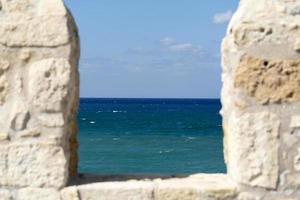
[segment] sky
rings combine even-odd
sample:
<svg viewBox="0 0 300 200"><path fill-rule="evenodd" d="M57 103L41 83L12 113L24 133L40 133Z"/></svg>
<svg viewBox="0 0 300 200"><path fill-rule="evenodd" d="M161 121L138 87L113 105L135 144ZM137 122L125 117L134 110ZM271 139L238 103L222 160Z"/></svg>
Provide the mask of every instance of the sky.
<svg viewBox="0 0 300 200"><path fill-rule="evenodd" d="M81 81L80 92L80 97L114 97L137 98L219 98L221 87L220 44L225 34L228 23L238 4L238 0L118 0L65 0L66 4L71 11L77 23L81 42L81 55L79 68Z"/></svg>

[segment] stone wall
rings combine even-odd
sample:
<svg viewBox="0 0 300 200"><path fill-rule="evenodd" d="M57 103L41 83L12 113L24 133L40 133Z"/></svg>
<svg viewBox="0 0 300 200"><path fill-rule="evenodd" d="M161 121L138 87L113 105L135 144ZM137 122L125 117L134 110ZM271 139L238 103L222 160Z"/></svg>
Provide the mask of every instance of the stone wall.
<svg viewBox="0 0 300 200"><path fill-rule="evenodd" d="M66 186L69 174L76 175L76 118L78 99L78 73L77 68L79 53L77 31L72 18L61 0L0 0L0 108L0 189L0 199L15 199L58 199L58 190Z"/></svg>
<svg viewBox="0 0 300 200"><path fill-rule="evenodd" d="M78 99L78 73L77 69L79 53L78 35L74 21L61 0L0 0L0 176L0 200L300 200L300 24L300 2L296 0L241 0L238 10L233 17L222 45L223 87L222 92L224 139L224 153L229 174L198 174L180 178L111 177L98 179L94 177L76 176L77 161L76 118Z"/></svg>
<svg viewBox="0 0 300 200"><path fill-rule="evenodd" d="M223 80L222 101L223 107L222 111L225 136L225 154L228 171L228 176L239 185L241 199L300 199L300 136L299 132L300 124L300 42L299 38L300 32L300 0L263 0L259 1L249 0L242 0L228 28L228 33L222 44L223 60Z"/></svg>

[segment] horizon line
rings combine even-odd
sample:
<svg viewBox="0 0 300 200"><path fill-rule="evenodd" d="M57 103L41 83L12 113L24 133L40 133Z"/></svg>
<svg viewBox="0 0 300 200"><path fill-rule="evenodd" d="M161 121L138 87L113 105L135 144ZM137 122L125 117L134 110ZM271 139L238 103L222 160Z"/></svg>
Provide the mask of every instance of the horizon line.
<svg viewBox="0 0 300 200"><path fill-rule="evenodd" d="M209 98L203 97L205 98L194 97L196 98L190 97L177 97L179 98L175 97L80 97L80 99L176 99L181 100L179 99L187 100L191 99L192 100L196 99L203 100L220 100L220 98Z"/></svg>

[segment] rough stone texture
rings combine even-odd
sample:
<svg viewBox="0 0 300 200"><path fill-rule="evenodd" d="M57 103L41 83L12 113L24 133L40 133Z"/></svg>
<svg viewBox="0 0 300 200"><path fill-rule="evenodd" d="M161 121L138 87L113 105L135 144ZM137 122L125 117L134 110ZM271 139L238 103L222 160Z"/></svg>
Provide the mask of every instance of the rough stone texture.
<svg viewBox="0 0 300 200"><path fill-rule="evenodd" d="M277 117L273 114L266 112L262 112L260 113L248 113L238 116L232 117L228 124L228 131L230 132L228 144L230 147L229 152L230 162L228 163L229 173L236 180L242 183L249 184L253 186L260 186L268 188L276 188L278 177L279 166L278 165L279 131L279 127L280 123Z"/></svg>
<svg viewBox="0 0 300 200"><path fill-rule="evenodd" d="M205 200L222 199L226 200L235 199L236 195L236 189L234 183L224 175L215 175L211 174L211 175L200 174L198 175L194 175L188 178L182 179L159 180L155 181L154 199L157 200Z"/></svg>
<svg viewBox="0 0 300 200"><path fill-rule="evenodd" d="M63 200L114 200L118 199L139 200L222 200L220 199L231 200L235 199L237 192L235 185L226 175L216 174L207 175L203 174L199 174L184 178L177 178L164 180L160 179L137 181L133 180L122 182L116 182L98 183L74 187L66 188L60 192Z"/></svg>
<svg viewBox="0 0 300 200"><path fill-rule="evenodd" d="M294 102L298 102L300 99L300 89L299 85L300 81L300 61L296 61L280 60L276 61L272 60L264 60L248 56L244 56L240 59L240 63L235 71L234 78L234 86L240 89L250 96L256 98L260 102L264 104L269 103Z"/></svg>
<svg viewBox="0 0 300 200"><path fill-rule="evenodd" d="M0 0L0 106L0 188L18 189L18 191L12 190L12 198L19 200L40 199L60 199L60 194L58 190L66 186L70 174L75 175L78 167L73 161L76 154L77 148L73 141L76 136L76 129L70 129L76 122L78 98L78 66L79 48L77 30L72 17L68 12L62 0ZM0 199L5 197L0 195Z"/></svg>
<svg viewBox="0 0 300 200"><path fill-rule="evenodd" d="M36 109L42 112L60 112L65 111L68 97L69 87L71 76L71 67L67 59L53 59L47 59L37 62L33 63L30 67L29 72L29 77L31 77L29 81L29 98L33 105ZM44 120L51 123L58 116L54 116L52 120Z"/></svg>
<svg viewBox="0 0 300 200"><path fill-rule="evenodd" d="M299 40L300 28L300 3L296 0L264 0L260 1L244 0L239 3L238 11L234 15L229 25L227 33L222 44L222 78L223 82L222 97L222 107L223 125L225 132L224 146L228 175L238 184L239 192L238 199L245 200L254 200L299 199L299 154L298 150L300 143L300 123L299 112L300 92L299 88L300 82L300 44Z"/></svg>
<svg viewBox="0 0 300 200"><path fill-rule="evenodd" d="M44 144L46 145L36 144L38 145L31 144L29 145L13 145L9 147L8 160L7 164L8 168L8 174L7 172L8 182L8 186L15 186L48 187L61 188L66 184L67 178L67 160L63 150L61 147L57 147L50 145Z"/></svg>
<svg viewBox="0 0 300 200"><path fill-rule="evenodd" d="M152 198L153 184L150 182L146 182L128 181L130 182L116 183L99 183L83 186L78 187L78 190L80 198L84 200L86 199L95 200L110 200L121 199L144 200L151 200Z"/></svg>

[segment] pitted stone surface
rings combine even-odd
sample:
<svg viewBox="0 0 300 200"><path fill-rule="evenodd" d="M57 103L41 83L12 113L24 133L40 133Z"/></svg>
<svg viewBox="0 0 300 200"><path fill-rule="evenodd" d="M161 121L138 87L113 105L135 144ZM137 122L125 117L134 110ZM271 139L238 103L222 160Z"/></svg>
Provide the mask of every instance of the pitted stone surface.
<svg viewBox="0 0 300 200"><path fill-rule="evenodd" d="M228 130L231 133L228 139L228 143L230 147L229 152L229 160L228 164L229 168L229 173L233 178L239 182L253 186L257 186L275 189L277 184L279 169L278 164L279 132L280 122L274 114L266 112L252 114L248 113L231 119L229 123Z"/></svg>
<svg viewBox="0 0 300 200"><path fill-rule="evenodd" d="M65 6L63 0L0 0L0 137L0 200L54 200L60 200L60 189L66 186L69 176L77 173L77 166L73 161L78 147L73 144L77 129L73 128L76 121L79 79L78 75L79 41L77 30L72 17ZM12 196L8 197L4 193L8 193Z"/></svg>
<svg viewBox="0 0 300 200"><path fill-rule="evenodd" d="M31 144L27 145L13 145L9 147L8 159L7 163L8 169L7 177L9 186L20 186L24 187L28 186L35 187L46 187L60 188L64 186L67 180L67 161L65 153L61 147L56 147L51 145L43 144Z"/></svg>
<svg viewBox="0 0 300 200"><path fill-rule="evenodd" d="M18 47L22 46L25 47L41 47L39 46L53 47L63 45L69 43L69 38L70 38L67 26L67 22L66 18L58 17L47 17L42 16L38 18L34 18L23 21L20 19L8 19L6 24L0 24L0 43L6 46L11 47Z"/></svg>
<svg viewBox="0 0 300 200"><path fill-rule="evenodd" d="M286 60L282 61L266 60L255 58L247 56L241 57L240 63L235 72L234 77L234 86L240 89L248 95L257 99L260 103L265 103L297 102L300 101L300 89L299 85L300 79L300 61L290 61Z"/></svg>
<svg viewBox="0 0 300 200"><path fill-rule="evenodd" d="M29 81L29 86L30 90L29 93L30 99L35 107L40 111L51 112L58 112L62 111L66 107L66 103L69 90L71 82L71 67L67 59L46 59L35 63L30 66L29 76L32 77Z"/></svg>

